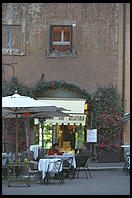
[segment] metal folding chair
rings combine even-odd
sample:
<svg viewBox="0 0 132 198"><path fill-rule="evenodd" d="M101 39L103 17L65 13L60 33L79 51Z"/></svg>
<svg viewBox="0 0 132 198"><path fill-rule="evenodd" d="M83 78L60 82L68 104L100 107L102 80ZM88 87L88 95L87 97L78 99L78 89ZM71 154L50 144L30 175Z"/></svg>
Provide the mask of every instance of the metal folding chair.
<svg viewBox="0 0 132 198"><path fill-rule="evenodd" d="M79 174L82 169L85 171L85 174L88 179L88 173L89 175L92 179L92 176L90 170L88 166L88 162L89 158L84 156L76 156L76 162L77 166L76 169L77 179L79 176Z"/></svg>
<svg viewBox="0 0 132 198"><path fill-rule="evenodd" d="M40 180L40 184L42 184L41 172L39 172L38 167L38 162L36 161L29 161L29 169L30 181L37 181L39 179Z"/></svg>
<svg viewBox="0 0 132 198"><path fill-rule="evenodd" d="M126 152L124 158L125 163L124 161L123 173L124 171L126 173L126 175L130 175L130 152Z"/></svg>
<svg viewBox="0 0 132 198"><path fill-rule="evenodd" d="M59 181L59 183L60 185L64 183L63 175L62 170L62 160L60 159L56 160L58 161L53 161L48 164L48 167L46 173L45 182L46 186L49 182L50 183L51 178L58 179Z"/></svg>
<svg viewBox="0 0 132 198"><path fill-rule="evenodd" d="M73 161L73 157L70 157L66 159L63 159L63 167L62 165L63 169L62 167L63 171L62 169L63 173L63 177L71 177L71 179L74 179L75 173L74 167L72 165Z"/></svg>
<svg viewBox="0 0 132 198"><path fill-rule="evenodd" d="M7 179L7 169L8 157L2 157L2 173L5 179L6 177Z"/></svg>

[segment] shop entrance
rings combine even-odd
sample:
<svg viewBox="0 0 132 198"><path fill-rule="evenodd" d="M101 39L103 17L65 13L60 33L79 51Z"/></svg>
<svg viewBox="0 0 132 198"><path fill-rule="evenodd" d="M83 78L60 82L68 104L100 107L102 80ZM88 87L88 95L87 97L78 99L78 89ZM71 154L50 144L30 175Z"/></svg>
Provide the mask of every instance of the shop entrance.
<svg viewBox="0 0 132 198"><path fill-rule="evenodd" d="M57 140L59 144L60 150L63 152L74 152L79 149L81 149L81 147L84 141L84 126L80 125L80 126L73 124L75 125L65 125L61 124L63 125L58 125L57 128Z"/></svg>

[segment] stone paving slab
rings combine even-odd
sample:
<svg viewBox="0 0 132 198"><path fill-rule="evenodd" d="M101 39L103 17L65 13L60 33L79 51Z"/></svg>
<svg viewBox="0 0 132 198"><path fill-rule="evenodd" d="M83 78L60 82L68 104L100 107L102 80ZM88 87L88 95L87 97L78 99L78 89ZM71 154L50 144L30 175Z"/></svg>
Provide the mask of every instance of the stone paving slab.
<svg viewBox="0 0 132 198"><path fill-rule="evenodd" d="M92 170L101 170L105 169L103 170L112 169L123 169L124 165L124 162L114 163L103 163L93 162L89 162L89 168Z"/></svg>

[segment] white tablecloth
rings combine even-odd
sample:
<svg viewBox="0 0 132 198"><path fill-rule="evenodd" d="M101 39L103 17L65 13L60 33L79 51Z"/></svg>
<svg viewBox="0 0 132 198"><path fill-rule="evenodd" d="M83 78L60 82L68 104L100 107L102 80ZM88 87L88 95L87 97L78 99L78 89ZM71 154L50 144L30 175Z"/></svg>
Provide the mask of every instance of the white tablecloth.
<svg viewBox="0 0 132 198"><path fill-rule="evenodd" d="M38 170L42 172L42 176L43 180L46 175L46 171L47 173L48 166L50 162L54 162L60 159L58 158L53 158L51 159L40 159L38 165ZM50 172L53 168L53 166L50 166ZM60 171L62 171L62 165L60 168Z"/></svg>
<svg viewBox="0 0 132 198"><path fill-rule="evenodd" d="M34 153L34 159L36 160L38 156L38 149L43 147L39 145L30 145L30 151L33 151Z"/></svg>
<svg viewBox="0 0 132 198"><path fill-rule="evenodd" d="M73 157L72 165L75 169L76 168L76 164L75 155L74 153L65 153L62 155L49 155L45 156L49 159L56 158L58 158L66 160L70 157Z"/></svg>
<svg viewBox="0 0 132 198"><path fill-rule="evenodd" d="M122 148L130 148L130 145L121 145Z"/></svg>

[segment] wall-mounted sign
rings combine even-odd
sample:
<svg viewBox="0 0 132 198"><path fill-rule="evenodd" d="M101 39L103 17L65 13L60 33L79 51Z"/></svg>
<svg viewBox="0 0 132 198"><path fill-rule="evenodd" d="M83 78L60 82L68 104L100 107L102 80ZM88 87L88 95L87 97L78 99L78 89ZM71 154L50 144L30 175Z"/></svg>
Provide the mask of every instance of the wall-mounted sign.
<svg viewBox="0 0 132 198"><path fill-rule="evenodd" d="M87 130L87 142L97 142L97 129L93 129L91 130Z"/></svg>

